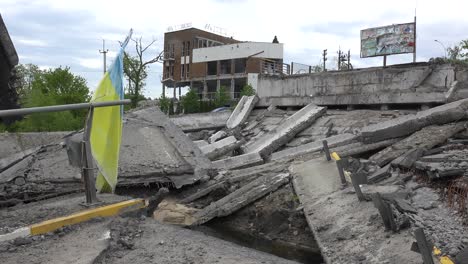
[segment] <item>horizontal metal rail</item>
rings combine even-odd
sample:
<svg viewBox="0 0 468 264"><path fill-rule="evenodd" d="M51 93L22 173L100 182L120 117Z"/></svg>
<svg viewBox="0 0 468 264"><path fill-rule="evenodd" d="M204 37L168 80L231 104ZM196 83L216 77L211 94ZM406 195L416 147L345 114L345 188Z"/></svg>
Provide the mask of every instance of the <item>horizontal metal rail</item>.
<svg viewBox="0 0 468 264"><path fill-rule="evenodd" d="M110 101L102 102L98 102L82 103L74 104L60 105L40 107L24 108L19 109L1 110L0 113L0 117L15 116L19 116L31 114L35 113L54 112L83 109L88 109L91 107L102 107L122 105L127 105L131 103L131 100L127 99L123 100Z"/></svg>

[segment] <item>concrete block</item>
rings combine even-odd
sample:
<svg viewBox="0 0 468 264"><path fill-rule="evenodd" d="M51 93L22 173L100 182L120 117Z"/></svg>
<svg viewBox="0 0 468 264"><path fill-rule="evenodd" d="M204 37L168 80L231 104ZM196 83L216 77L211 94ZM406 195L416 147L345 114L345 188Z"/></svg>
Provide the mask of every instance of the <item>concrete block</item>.
<svg viewBox="0 0 468 264"><path fill-rule="evenodd" d="M253 96L243 96L238 103L236 107L230 116L226 123L226 127L229 129L233 129L241 125L245 122L258 101L258 97L255 95Z"/></svg>
<svg viewBox="0 0 468 264"><path fill-rule="evenodd" d="M461 120L467 118L468 103L468 99L464 99L419 112L417 114L402 116L395 119L365 127L361 131L362 142L369 143L380 141L387 139L400 137L409 135L429 125L439 125Z"/></svg>
<svg viewBox="0 0 468 264"><path fill-rule="evenodd" d="M368 178L368 184L377 183L385 179L386 178L391 176L390 168L390 164L389 164L384 167L380 169L373 174L369 177Z"/></svg>
<svg viewBox="0 0 468 264"><path fill-rule="evenodd" d="M198 140L194 141L195 145L199 147L200 148L209 144L207 141L203 140Z"/></svg>
<svg viewBox="0 0 468 264"><path fill-rule="evenodd" d="M255 152L232 157L225 159L219 160L212 162L212 166L215 168L222 169L232 169L243 168L261 164L264 162L262 158L259 153Z"/></svg>
<svg viewBox="0 0 468 264"><path fill-rule="evenodd" d="M170 120L179 127L185 132L192 132L204 130L210 130L221 129L226 126L226 122L231 115L231 111L224 111L222 112L196 113L197 114L187 114L176 117L171 117Z"/></svg>
<svg viewBox="0 0 468 264"><path fill-rule="evenodd" d="M222 138L226 136L228 134L224 131L223 130L219 131L215 133L208 138L208 142L211 144Z"/></svg>
<svg viewBox="0 0 468 264"><path fill-rule="evenodd" d="M274 151L288 142L297 134L309 126L318 118L326 112L326 108L317 106L312 104L309 104L294 114L283 121L274 129L266 133L257 139L250 142L243 147L244 153L249 153L258 152L263 157L270 155Z"/></svg>
<svg viewBox="0 0 468 264"><path fill-rule="evenodd" d="M350 143L358 137L350 133L346 133L315 141L310 143L276 152L272 153L271 160L277 160L297 157L298 156L308 154L319 151L323 148L322 140L327 140L329 148L332 148L342 146Z"/></svg>
<svg viewBox="0 0 468 264"><path fill-rule="evenodd" d="M209 144L200 148L203 154L205 154L210 160L214 160L214 159L230 152L231 151L236 150L234 149L239 148L242 142L237 140L234 136L231 136L215 142L211 144Z"/></svg>

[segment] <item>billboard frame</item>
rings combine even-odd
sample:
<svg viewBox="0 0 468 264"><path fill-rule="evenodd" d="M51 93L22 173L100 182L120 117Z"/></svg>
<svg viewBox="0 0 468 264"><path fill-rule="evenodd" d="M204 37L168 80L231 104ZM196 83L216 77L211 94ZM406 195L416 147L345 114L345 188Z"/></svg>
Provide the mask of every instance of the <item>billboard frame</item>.
<svg viewBox="0 0 468 264"><path fill-rule="evenodd" d="M384 65L385 67L386 56L392 55L409 54L413 53L413 62L417 61L416 60L416 49L417 45L416 34L417 29L416 28L416 15L413 22L394 24L386 26L368 28L360 30L360 54L360 58L365 58L384 57ZM362 37L363 31L369 30L371 29L382 28L392 26L396 26L409 25L411 24L415 25L414 26L414 33L413 31L414 37L414 47L413 52L405 52L393 53L378 55L367 56L363 57L362 50Z"/></svg>

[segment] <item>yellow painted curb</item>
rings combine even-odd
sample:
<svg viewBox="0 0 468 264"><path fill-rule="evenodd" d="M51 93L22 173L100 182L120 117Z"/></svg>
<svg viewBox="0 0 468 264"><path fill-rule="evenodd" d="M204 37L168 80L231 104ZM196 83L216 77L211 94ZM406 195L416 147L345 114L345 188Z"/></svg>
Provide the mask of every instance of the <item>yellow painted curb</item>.
<svg viewBox="0 0 468 264"><path fill-rule="evenodd" d="M331 155L332 158L336 161L341 159L338 154L337 152L333 152Z"/></svg>
<svg viewBox="0 0 468 264"><path fill-rule="evenodd" d="M441 264L454 264L454 262L447 256L441 256L442 254L441 250L434 246L433 249L433 253L438 259Z"/></svg>
<svg viewBox="0 0 468 264"><path fill-rule="evenodd" d="M67 216L49 220L36 224L30 226L30 234L35 235L47 233L55 230L64 226L70 225L86 221L93 218L100 217L106 217L115 215L119 213L122 209L134 206L141 208L145 207L145 203L144 199L134 199L125 201L92 209L87 210Z"/></svg>

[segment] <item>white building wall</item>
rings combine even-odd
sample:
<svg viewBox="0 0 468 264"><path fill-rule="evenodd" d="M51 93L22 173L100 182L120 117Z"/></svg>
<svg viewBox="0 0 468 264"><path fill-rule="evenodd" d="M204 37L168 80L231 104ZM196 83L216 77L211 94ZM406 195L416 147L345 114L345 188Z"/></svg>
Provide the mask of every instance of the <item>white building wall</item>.
<svg viewBox="0 0 468 264"><path fill-rule="evenodd" d="M246 43L241 43L225 45L203 48L195 49L193 50L192 61L193 63L213 61L244 58L249 57L261 58L283 59L283 44L279 43L244 42Z"/></svg>

